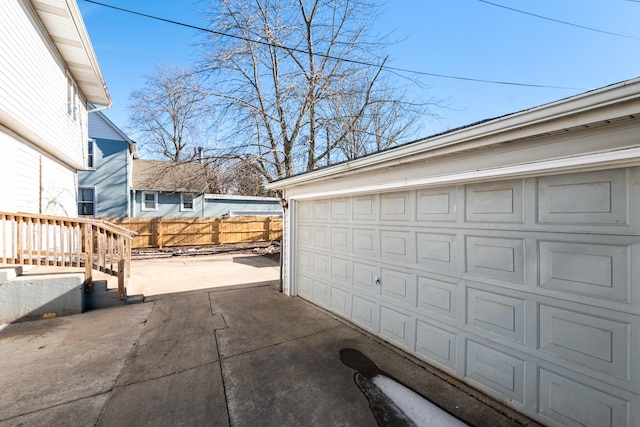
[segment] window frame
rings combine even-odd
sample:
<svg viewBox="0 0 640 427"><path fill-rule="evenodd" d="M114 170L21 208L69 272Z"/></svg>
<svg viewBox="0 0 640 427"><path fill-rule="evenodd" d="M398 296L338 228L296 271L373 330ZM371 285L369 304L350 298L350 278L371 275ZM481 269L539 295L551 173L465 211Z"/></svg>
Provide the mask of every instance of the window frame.
<svg viewBox="0 0 640 427"><path fill-rule="evenodd" d="M67 72L67 114L73 121L77 121L78 117L78 88L76 83L68 70Z"/></svg>
<svg viewBox="0 0 640 427"><path fill-rule="evenodd" d="M158 192L154 191L142 191L141 198L141 211L158 211ZM146 205L146 195L149 195L147 194L153 195L153 199L154 207L149 209Z"/></svg>
<svg viewBox="0 0 640 427"><path fill-rule="evenodd" d="M95 149L96 147L95 140L91 138L89 140L88 138L87 149L87 167L92 170L95 169Z"/></svg>
<svg viewBox="0 0 640 427"><path fill-rule="evenodd" d="M193 193L180 193L180 211L183 212L195 212L195 194ZM191 198L191 208L186 208L185 205L185 196L190 196Z"/></svg>
<svg viewBox="0 0 640 427"><path fill-rule="evenodd" d="M76 203L77 203L78 216L85 217L96 217L97 199L97 191L96 186L78 186L77 199ZM92 191L93 198L90 202L88 201L80 200L82 192L82 190L88 190ZM92 214L82 214L81 204L84 205L92 205Z"/></svg>

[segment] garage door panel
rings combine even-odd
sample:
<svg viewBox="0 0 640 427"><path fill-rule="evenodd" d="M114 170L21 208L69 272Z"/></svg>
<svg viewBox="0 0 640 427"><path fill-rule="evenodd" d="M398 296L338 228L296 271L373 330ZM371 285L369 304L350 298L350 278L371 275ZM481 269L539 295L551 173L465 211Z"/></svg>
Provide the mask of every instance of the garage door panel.
<svg viewBox="0 0 640 427"><path fill-rule="evenodd" d="M539 350L556 356L570 362L578 364L593 370L596 376L603 374L620 378L628 382L631 381L631 368L639 369L640 365L637 360L638 356L631 360L632 341L640 338L630 323L614 319L602 317L582 312L541 304L539 308L539 323L540 336ZM614 317L614 313L606 313Z"/></svg>
<svg viewBox="0 0 640 427"><path fill-rule="evenodd" d="M352 286L352 270L351 261L347 259L336 257L331 257L331 276L332 282L341 285L348 287Z"/></svg>
<svg viewBox="0 0 640 427"><path fill-rule="evenodd" d="M631 295L631 281L629 276L632 252L632 245L613 245L600 242L563 242L540 240L538 244L539 251L540 287L576 294L584 295L629 303Z"/></svg>
<svg viewBox="0 0 640 427"><path fill-rule="evenodd" d="M353 284L357 291L373 295L380 295L380 270L378 266L371 265L358 262L354 262L353 267Z"/></svg>
<svg viewBox="0 0 640 427"><path fill-rule="evenodd" d="M386 268L382 268L380 283L382 297L392 300L396 303L404 304L412 307L416 306L417 289L416 288L416 278L412 274Z"/></svg>
<svg viewBox="0 0 640 427"><path fill-rule="evenodd" d="M297 291L298 295L307 299L312 299L312 294L313 280L309 277L302 275L298 275L297 280Z"/></svg>
<svg viewBox="0 0 640 427"><path fill-rule="evenodd" d="M300 201L296 203L296 213L297 217L301 220L311 220L313 217L313 201L306 200L308 201Z"/></svg>
<svg viewBox="0 0 640 427"><path fill-rule="evenodd" d="M586 377L577 377L581 381L576 381L576 375L572 373L560 374L540 367L539 374L539 389L538 394L539 408L538 413L543 419L563 425L585 425L602 427L633 426L633 409L638 403L638 397L620 396L616 390L602 391L602 385L585 385L592 382Z"/></svg>
<svg viewBox="0 0 640 427"><path fill-rule="evenodd" d="M301 247L305 247L309 248L313 246L313 230L311 225L304 224L300 224L299 228L298 226L296 237L297 237L297 244Z"/></svg>
<svg viewBox="0 0 640 427"><path fill-rule="evenodd" d="M331 199L330 216L332 220L346 220L350 219L351 213L351 198L343 198Z"/></svg>
<svg viewBox="0 0 640 427"><path fill-rule="evenodd" d="M457 189L454 185L450 187L439 188L433 189L417 190L416 199L416 221L422 221L447 222L456 222L458 217L457 208Z"/></svg>
<svg viewBox="0 0 640 427"><path fill-rule="evenodd" d="M467 324L472 327L484 330L523 345L525 345L525 300L474 288L467 287Z"/></svg>
<svg viewBox="0 0 640 427"><path fill-rule="evenodd" d="M412 317L408 314L395 307L393 307L382 304L380 308L380 335L400 347L409 351L413 351L414 340L413 321Z"/></svg>
<svg viewBox="0 0 640 427"><path fill-rule="evenodd" d="M330 309L331 303L331 289L330 285L322 281L318 280L313 280L312 283L311 296L311 300L315 303L319 305L324 308Z"/></svg>
<svg viewBox="0 0 640 427"><path fill-rule="evenodd" d="M313 252L306 250L299 250L296 259L296 261L299 267L299 271L307 273L313 271Z"/></svg>
<svg viewBox="0 0 640 427"><path fill-rule="evenodd" d="M351 320L352 320L361 327L377 334L379 331L379 323L380 313L379 304L373 300L356 295L354 295L352 301L352 313Z"/></svg>
<svg viewBox="0 0 640 427"><path fill-rule="evenodd" d="M500 351L494 347L489 347L477 342L468 339L466 345L466 377L481 388L488 389L492 391L494 395L496 394L504 397L511 401L524 405L524 391L525 361L512 355Z"/></svg>
<svg viewBox="0 0 640 427"><path fill-rule="evenodd" d="M457 371L458 357L458 335L454 332L434 325L428 322L418 319L417 322L416 345L416 352L424 359L438 366L454 373Z"/></svg>
<svg viewBox="0 0 640 427"><path fill-rule="evenodd" d="M364 257L375 258L379 258L379 234L378 230L371 228L353 228L353 250L354 254Z"/></svg>
<svg viewBox="0 0 640 427"><path fill-rule="evenodd" d="M385 229L380 230L380 244L381 258L392 261L412 264L416 262L416 256L412 236L412 232L406 231L397 231Z"/></svg>
<svg viewBox="0 0 640 427"><path fill-rule="evenodd" d="M315 248L324 249L329 249L329 230L328 226L324 225L314 225L312 228L312 232L313 244Z"/></svg>
<svg viewBox="0 0 640 427"><path fill-rule="evenodd" d="M329 278L330 274L329 256L325 254L316 252L313 255L313 270L315 277L324 277Z"/></svg>
<svg viewBox="0 0 640 427"><path fill-rule="evenodd" d="M461 272L461 267L458 260L459 244L459 239L457 234L432 233L418 232L416 235L417 257L417 263L424 265L431 269L441 269L452 272Z"/></svg>
<svg viewBox="0 0 640 427"><path fill-rule="evenodd" d="M377 215L378 209L378 195L366 195L364 196L358 196L354 197L353 202L353 219L357 221L360 220L369 221L373 221L378 219Z"/></svg>
<svg viewBox="0 0 640 427"><path fill-rule="evenodd" d="M525 284L525 240L503 237L466 236L465 253L466 251L466 272L473 275L478 275L519 284Z"/></svg>
<svg viewBox="0 0 640 427"><path fill-rule="evenodd" d="M331 251L345 254L349 254L352 252L351 237L351 230L347 227L330 227Z"/></svg>
<svg viewBox="0 0 640 427"><path fill-rule="evenodd" d="M502 181L469 185L465 186L465 215L466 221L471 222L507 223L520 224L524 223L524 203L523 199L524 191L524 180L515 180L513 181Z"/></svg>
<svg viewBox="0 0 640 427"><path fill-rule="evenodd" d="M313 220L326 220L329 218L329 214L330 208L328 199L323 199L319 200L313 200Z"/></svg>
<svg viewBox="0 0 640 427"><path fill-rule="evenodd" d="M393 221L408 222L412 220L413 204L413 192L400 192L396 193L388 193L380 195L380 219L383 221Z"/></svg>
<svg viewBox="0 0 640 427"><path fill-rule="evenodd" d="M331 310L341 315L346 318L351 318L351 294L345 290L334 287L331 290Z"/></svg>
<svg viewBox="0 0 640 427"><path fill-rule="evenodd" d="M629 201L627 170L621 169L619 170L603 171L546 177L539 178L538 184L539 200L539 219L540 223L608 225L625 225L630 224L628 207Z"/></svg>
<svg viewBox="0 0 640 427"><path fill-rule="evenodd" d="M431 277L418 276L418 292L417 307L422 314L427 314L440 317L444 316L455 321L459 318L458 302L459 296L459 285L453 281L441 280Z"/></svg>

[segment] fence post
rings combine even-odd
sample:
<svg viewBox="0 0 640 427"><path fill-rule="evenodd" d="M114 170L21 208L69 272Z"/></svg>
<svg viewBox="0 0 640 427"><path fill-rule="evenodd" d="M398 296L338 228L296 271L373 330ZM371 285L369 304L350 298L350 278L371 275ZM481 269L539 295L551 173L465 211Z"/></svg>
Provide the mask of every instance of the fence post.
<svg viewBox="0 0 640 427"><path fill-rule="evenodd" d="M162 217L158 217L154 219L154 220L156 227L156 246L161 249L163 248L163 244L164 244L163 240L162 223Z"/></svg>
<svg viewBox="0 0 640 427"><path fill-rule="evenodd" d="M270 241L271 225L271 218L267 216L264 222L264 237L265 241Z"/></svg>

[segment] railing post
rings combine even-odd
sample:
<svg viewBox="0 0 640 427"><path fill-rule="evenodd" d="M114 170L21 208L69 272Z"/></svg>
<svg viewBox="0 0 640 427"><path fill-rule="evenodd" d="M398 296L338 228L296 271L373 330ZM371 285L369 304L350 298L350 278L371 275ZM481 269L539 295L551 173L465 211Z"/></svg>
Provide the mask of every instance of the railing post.
<svg viewBox="0 0 640 427"><path fill-rule="evenodd" d="M125 265L126 263L124 258L118 260L118 270L117 274L118 284L118 296L119 300L123 300L125 297Z"/></svg>
<svg viewBox="0 0 640 427"><path fill-rule="evenodd" d="M82 224L83 236L83 241L85 261L85 285L92 284L93 258L93 225L89 223Z"/></svg>

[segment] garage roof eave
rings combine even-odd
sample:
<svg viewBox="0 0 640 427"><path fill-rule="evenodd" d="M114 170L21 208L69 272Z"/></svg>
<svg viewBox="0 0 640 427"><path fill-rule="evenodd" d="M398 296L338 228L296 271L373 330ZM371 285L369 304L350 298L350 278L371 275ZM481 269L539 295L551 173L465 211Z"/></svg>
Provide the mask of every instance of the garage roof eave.
<svg viewBox="0 0 640 427"><path fill-rule="evenodd" d="M400 164L406 158L448 146L455 146L463 143L485 139L487 145L538 134L615 118L640 113L640 78L635 78L530 109L489 120L441 134L426 138L365 157L271 182L266 187L270 190L279 190L316 181L350 172Z"/></svg>

